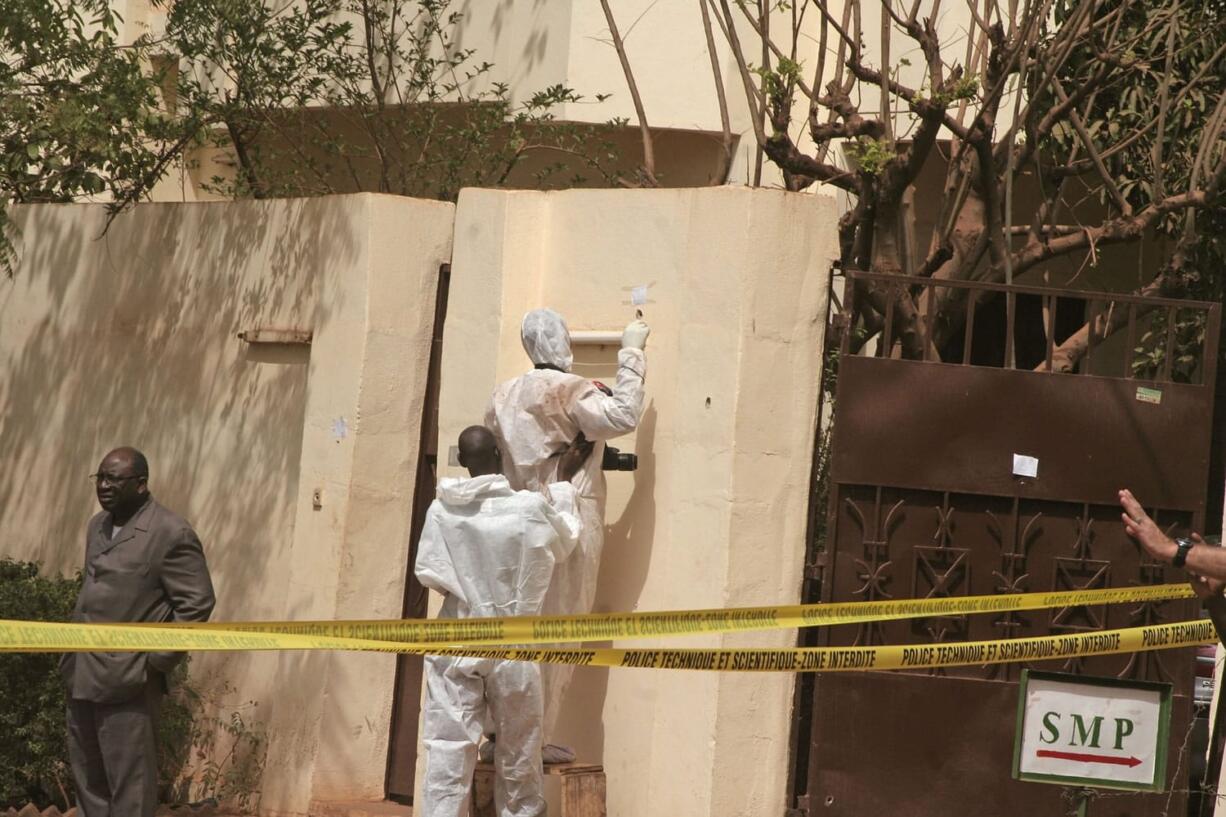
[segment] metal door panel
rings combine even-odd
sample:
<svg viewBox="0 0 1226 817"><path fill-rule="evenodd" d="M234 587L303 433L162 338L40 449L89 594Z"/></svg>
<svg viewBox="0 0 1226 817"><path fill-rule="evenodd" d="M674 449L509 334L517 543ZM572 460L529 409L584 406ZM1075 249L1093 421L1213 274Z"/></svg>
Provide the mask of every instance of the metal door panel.
<svg viewBox="0 0 1226 817"><path fill-rule="evenodd" d="M983 356L968 344L958 350L962 363L892 359L888 327L877 358L849 355L845 339L839 366L825 539L810 541L805 601L862 601L1134 586L1183 581L1184 572L1153 562L1124 534L1115 497L1119 487L1132 487L1161 526L1174 532L1203 526L1216 353L1221 305L1192 302L1160 302L1169 317L1190 310L1205 313L1202 360L1187 382L1174 383L1170 366L1153 373L1160 381L1100 376L1089 371L1131 375L1131 349L1120 362L1092 352L1075 375L1001 368L1013 355L1013 299L1027 296L1067 311L1080 298L1087 316L1125 311L1130 344L1139 336L1140 314L1154 305L1134 297L848 273L849 291L857 286L966 288L969 314L992 297L1007 299L1004 353ZM1172 682L1176 691L1169 770L1176 793L1162 796L1132 794L1095 800L1093 815L1154 815L1181 812L1188 765L1182 754L1190 718L1194 657L1187 649L1020 664L909 671L819 675L798 684L792 792L797 809L812 815L1063 814L1060 787L1011 780L1018 677L1023 667ZM801 644L922 644L1063 634L1181 620L1197 615L1192 601L1172 601L868 623L802 633ZM1038 478L1017 478L1011 469L1013 453L1039 457ZM1058 339L1048 337L1047 358ZM981 319L973 337L986 333ZM996 367L971 363L996 359Z"/></svg>

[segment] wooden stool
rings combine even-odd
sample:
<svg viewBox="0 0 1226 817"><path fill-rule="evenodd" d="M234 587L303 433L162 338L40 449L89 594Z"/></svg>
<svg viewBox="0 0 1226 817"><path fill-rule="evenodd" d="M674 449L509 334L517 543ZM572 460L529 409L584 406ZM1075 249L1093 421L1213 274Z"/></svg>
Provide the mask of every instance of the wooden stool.
<svg viewBox="0 0 1226 817"><path fill-rule="evenodd" d="M544 775L561 777L561 817L607 817L606 796L606 778L601 765L578 763L544 765ZM494 767L490 764L478 764L474 774L471 814L475 817L497 817L494 802Z"/></svg>

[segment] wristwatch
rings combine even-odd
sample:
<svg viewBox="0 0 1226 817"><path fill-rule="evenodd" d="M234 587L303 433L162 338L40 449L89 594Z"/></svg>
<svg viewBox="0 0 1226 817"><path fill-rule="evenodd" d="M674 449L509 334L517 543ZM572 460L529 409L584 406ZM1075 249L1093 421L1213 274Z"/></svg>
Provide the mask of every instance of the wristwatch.
<svg viewBox="0 0 1226 817"><path fill-rule="evenodd" d="M1191 539L1181 537L1174 540L1177 548L1177 550L1170 563L1175 567L1183 567L1186 562L1188 554L1194 544Z"/></svg>

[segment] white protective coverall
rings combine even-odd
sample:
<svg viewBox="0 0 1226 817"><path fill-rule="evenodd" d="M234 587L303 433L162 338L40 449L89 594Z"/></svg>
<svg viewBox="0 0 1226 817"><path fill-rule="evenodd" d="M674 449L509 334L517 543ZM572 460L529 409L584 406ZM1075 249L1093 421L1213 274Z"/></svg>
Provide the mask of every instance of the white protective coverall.
<svg viewBox="0 0 1226 817"><path fill-rule="evenodd" d="M522 343L531 361L539 367L496 387L484 423L496 436L503 459L503 468L513 488L539 491L556 479L557 455L582 432L587 439L597 443L581 470L571 479L578 493L578 510L582 524L577 554L557 568L541 614L550 615L580 614L592 611L603 544L606 483L601 464L605 441L630 432L638 426L643 407L646 360L642 349L622 348L618 355L618 369L612 396L606 395L589 380L569 372L573 362L569 332L561 315L547 308L527 312L521 326ZM544 735L550 739L575 667L564 665L546 665L541 668L545 701Z"/></svg>
<svg viewBox="0 0 1226 817"><path fill-rule="evenodd" d="M579 531L574 488L568 482L546 488L553 504L541 492L513 491L504 475L489 475L466 479L443 479L427 515L416 556L415 573L424 586L446 594L439 618L501 617L539 614L555 565L571 556ZM539 817L547 812L542 792L541 734L542 704L540 667L535 663L428 655L425 659L426 697L423 718L423 742L426 754L421 813L422 817L468 817L471 786L482 731L496 732L495 765L495 801L500 817Z"/></svg>

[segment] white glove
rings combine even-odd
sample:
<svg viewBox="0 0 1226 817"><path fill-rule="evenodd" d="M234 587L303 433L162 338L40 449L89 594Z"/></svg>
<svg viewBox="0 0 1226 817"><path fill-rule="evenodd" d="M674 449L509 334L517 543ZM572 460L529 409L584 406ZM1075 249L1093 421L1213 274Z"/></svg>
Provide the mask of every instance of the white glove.
<svg viewBox="0 0 1226 817"><path fill-rule="evenodd" d="M650 332L650 328L647 323L640 319L636 319L628 324L623 332L622 341L622 348L630 348L643 350Z"/></svg>

